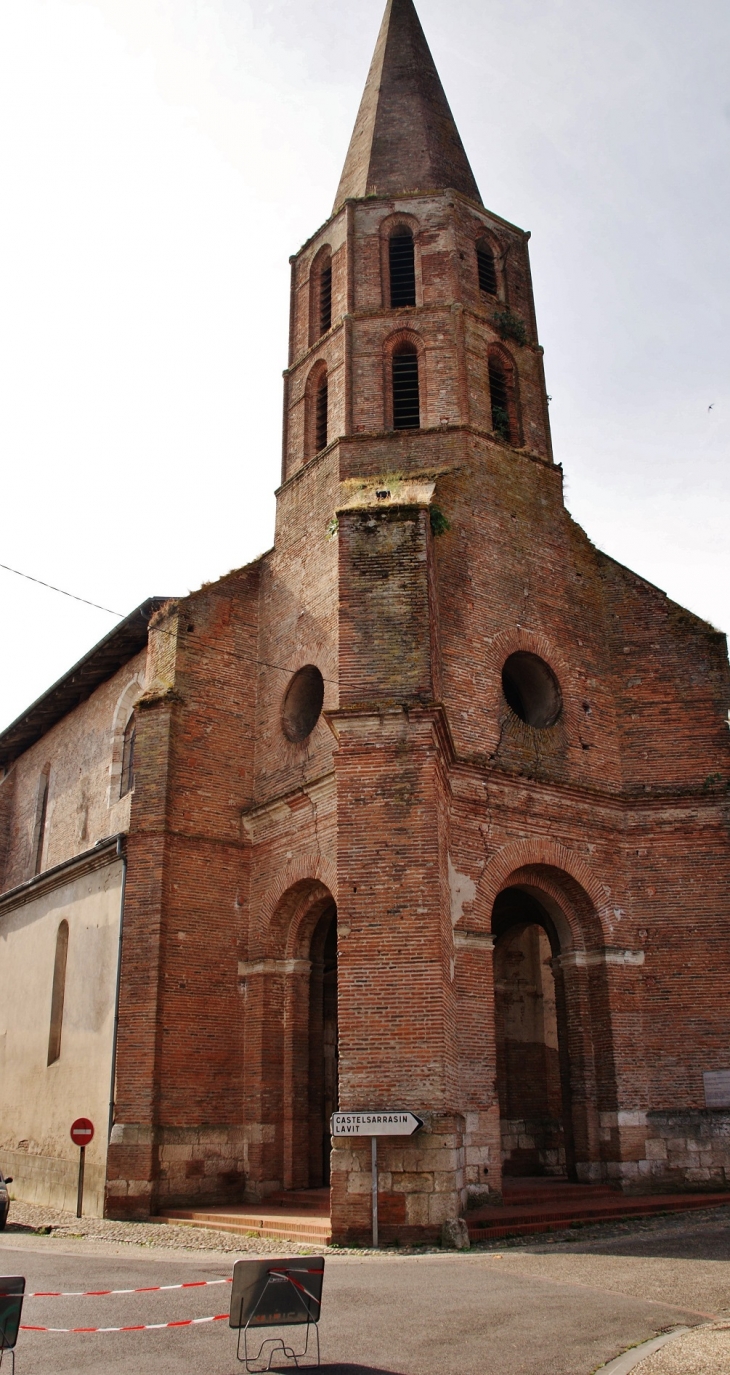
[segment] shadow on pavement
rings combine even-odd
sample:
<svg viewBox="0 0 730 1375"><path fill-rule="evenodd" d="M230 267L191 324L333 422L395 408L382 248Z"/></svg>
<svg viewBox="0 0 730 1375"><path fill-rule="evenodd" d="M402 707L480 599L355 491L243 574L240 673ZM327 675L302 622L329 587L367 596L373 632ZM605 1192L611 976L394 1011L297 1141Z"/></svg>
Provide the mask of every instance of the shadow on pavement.
<svg viewBox="0 0 730 1375"><path fill-rule="evenodd" d="M723 1217L693 1225L689 1223L669 1225L666 1231L641 1233L627 1230L627 1235L593 1239L588 1235L583 1239L576 1238L559 1245L540 1245L529 1248L542 1254L558 1254L566 1249L571 1254L596 1254L650 1258L725 1261L730 1260L730 1207Z"/></svg>
<svg viewBox="0 0 730 1375"><path fill-rule="evenodd" d="M399 1372L387 1371L380 1368L349 1364L338 1364L324 1363L315 1368L327 1375L399 1375ZM272 1375L282 1375L286 1371L290 1371L294 1368L290 1365L286 1367L272 1367Z"/></svg>

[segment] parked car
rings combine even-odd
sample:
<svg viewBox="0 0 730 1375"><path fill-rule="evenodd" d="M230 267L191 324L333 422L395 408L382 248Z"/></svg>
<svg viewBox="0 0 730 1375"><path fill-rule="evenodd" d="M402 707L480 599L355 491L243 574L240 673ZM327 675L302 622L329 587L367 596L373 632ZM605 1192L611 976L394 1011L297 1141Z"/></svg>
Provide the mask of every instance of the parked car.
<svg viewBox="0 0 730 1375"><path fill-rule="evenodd" d="M11 1177L5 1177L0 1170L0 1230L3 1230L6 1224L9 1208L9 1196L7 1186L13 1182Z"/></svg>

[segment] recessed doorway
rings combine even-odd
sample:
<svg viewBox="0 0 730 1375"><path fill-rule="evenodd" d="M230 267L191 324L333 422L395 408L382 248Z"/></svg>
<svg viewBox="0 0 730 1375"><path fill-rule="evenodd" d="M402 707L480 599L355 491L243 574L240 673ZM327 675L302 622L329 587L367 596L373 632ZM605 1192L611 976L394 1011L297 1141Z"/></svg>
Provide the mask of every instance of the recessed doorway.
<svg viewBox="0 0 730 1375"><path fill-rule="evenodd" d="M309 1188L318 1188L330 1186L330 1120L338 1105L337 947L337 908L332 904L322 913L312 937L311 957L309 1035L309 1086L308 1105L309 1127Z"/></svg>
<svg viewBox="0 0 730 1375"><path fill-rule="evenodd" d="M501 893L495 903L493 925L495 934L494 969L497 1070L504 1176L565 1178L572 1175L570 1115L566 1108L568 1082L565 1031L553 969L553 957L558 953L557 938L549 915L534 897L514 887Z"/></svg>

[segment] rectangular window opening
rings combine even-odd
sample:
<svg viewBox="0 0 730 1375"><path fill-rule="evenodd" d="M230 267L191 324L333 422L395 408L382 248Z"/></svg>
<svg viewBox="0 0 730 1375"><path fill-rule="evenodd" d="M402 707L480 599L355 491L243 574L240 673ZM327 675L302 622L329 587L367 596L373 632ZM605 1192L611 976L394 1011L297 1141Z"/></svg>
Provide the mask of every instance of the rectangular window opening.
<svg viewBox="0 0 730 1375"><path fill-rule="evenodd" d="M315 451L318 452L327 446L328 438L328 383L325 379L317 389L316 396L315 419Z"/></svg>
<svg viewBox="0 0 730 1375"><path fill-rule="evenodd" d="M332 321L332 268L329 264L322 269L320 280L320 335L327 333L331 327Z"/></svg>
<svg viewBox="0 0 730 1375"><path fill-rule="evenodd" d="M395 354L392 361L393 377L393 423L395 429L420 428L420 410L418 364L418 354L414 351Z"/></svg>
<svg viewBox="0 0 730 1375"><path fill-rule="evenodd" d="M402 234L395 234L389 241L390 289L391 309L416 305L415 263L414 256L414 243L411 234L407 232Z"/></svg>

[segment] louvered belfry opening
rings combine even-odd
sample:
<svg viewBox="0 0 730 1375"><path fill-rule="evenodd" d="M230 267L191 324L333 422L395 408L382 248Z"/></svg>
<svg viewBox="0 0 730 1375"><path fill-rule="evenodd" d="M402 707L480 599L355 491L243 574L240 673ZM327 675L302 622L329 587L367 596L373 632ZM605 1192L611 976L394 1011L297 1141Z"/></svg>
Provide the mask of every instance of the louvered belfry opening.
<svg viewBox="0 0 730 1375"><path fill-rule="evenodd" d="M317 384L315 400L315 453L327 447L328 437L328 377L326 372L322 374Z"/></svg>
<svg viewBox="0 0 730 1375"><path fill-rule="evenodd" d="M320 327L320 335L327 333L331 327L332 321L332 266L330 260L321 268L319 287Z"/></svg>
<svg viewBox="0 0 730 1375"><path fill-rule="evenodd" d="M510 410L509 381L504 363L498 356L492 355L489 359L488 367L491 403L492 425L493 431L499 438L508 443L513 442L513 437Z"/></svg>
<svg viewBox="0 0 730 1375"><path fill-rule="evenodd" d="M416 428L420 427L419 375L418 354L414 344L405 344L393 355L392 363L393 411L393 425L396 430Z"/></svg>
<svg viewBox="0 0 730 1375"><path fill-rule="evenodd" d="M395 230L389 241L390 300L391 308L415 306L416 300L414 241L411 233L405 226Z"/></svg>
<svg viewBox="0 0 730 1375"><path fill-rule="evenodd" d="M480 290L487 295L497 296L497 281L494 255L491 247L486 241L482 240L476 244L476 250L479 284Z"/></svg>

